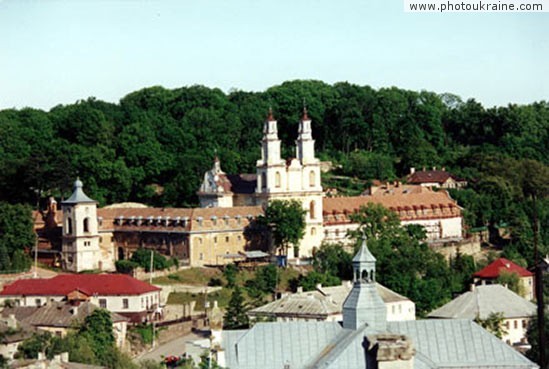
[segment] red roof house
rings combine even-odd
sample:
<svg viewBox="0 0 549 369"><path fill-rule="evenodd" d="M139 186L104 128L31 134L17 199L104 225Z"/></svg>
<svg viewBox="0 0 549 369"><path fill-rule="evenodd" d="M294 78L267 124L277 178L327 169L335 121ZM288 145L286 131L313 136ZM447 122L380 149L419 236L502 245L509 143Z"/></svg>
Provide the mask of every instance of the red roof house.
<svg viewBox="0 0 549 369"><path fill-rule="evenodd" d="M127 317L134 322L140 322L151 318L159 312L160 294L161 289L145 282L140 281L130 276L122 274L63 274L47 279L22 279L5 286L0 293L0 300L12 300L21 306L42 306L52 301L63 301L67 300L82 301L90 301L98 306Z"/></svg>
<svg viewBox="0 0 549 369"><path fill-rule="evenodd" d="M473 277L484 279L497 279L500 275L501 271L505 271L518 274L521 277L529 277L533 276L533 273L507 259L503 258L499 258L478 272L474 273Z"/></svg>
<svg viewBox="0 0 549 369"><path fill-rule="evenodd" d="M520 293L523 297L529 300L534 300L533 273L505 258L499 258L481 270L473 274L475 280L475 284L492 284L501 274L504 271L508 273L514 273L518 275L520 279L520 283L522 286L522 290Z"/></svg>

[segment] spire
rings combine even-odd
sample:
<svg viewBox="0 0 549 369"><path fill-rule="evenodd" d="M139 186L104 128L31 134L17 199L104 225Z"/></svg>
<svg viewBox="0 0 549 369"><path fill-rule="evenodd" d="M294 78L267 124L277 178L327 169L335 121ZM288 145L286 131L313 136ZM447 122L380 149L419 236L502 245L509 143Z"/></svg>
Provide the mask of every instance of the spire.
<svg viewBox="0 0 549 369"><path fill-rule="evenodd" d="M306 120L310 120L308 116L308 113L306 105L304 104L303 108L303 112L301 120L304 121Z"/></svg>
<svg viewBox="0 0 549 369"><path fill-rule="evenodd" d="M88 197L84 192L82 188L83 188L83 184L81 180L80 180L78 176L75 182L74 182L72 195L66 200L62 202L65 203L96 203L96 201Z"/></svg>
<svg viewBox="0 0 549 369"><path fill-rule="evenodd" d="M363 236L361 247L352 260L354 276L353 278L354 282L353 287L343 305L343 327L347 329L358 329L366 324L371 328L381 332L386 331L387 314L386 307L378 292L375 280L375 267L376 259L369 250L367 246L366 237Z"/></svg>
<svg viewBox="0 0 549 369"><path fill-rule="evenodd" d="M275 121L274 115L273 114L272 107L269 107L267 119L267 121Z"/></svg>

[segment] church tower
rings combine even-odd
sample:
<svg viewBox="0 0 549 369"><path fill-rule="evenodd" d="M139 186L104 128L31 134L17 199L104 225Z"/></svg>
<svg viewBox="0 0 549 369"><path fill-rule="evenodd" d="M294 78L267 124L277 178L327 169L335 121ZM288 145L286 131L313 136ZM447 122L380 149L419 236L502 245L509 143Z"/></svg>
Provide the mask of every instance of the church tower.
<svg viewBox="0 0 549 369"><path fill-rule="evenodd" d="M315 156L311 125L306 109L304 109L302 118L299 123L299 134L296 143L296 158L286 161L281 158L280 141L278 137L276 122L273 117L271 109L264 127L264 134L262 142L262 159L257 162L257 179L256 198L258 204L265 205L270 201L275 199L282 200L288 200L292 199L300 201L306 213L305 224L306 222L305 234L299 246L299 254L294 254L290 251L289 257L312 257L314 247L320 247L323 237L322 201L323 195L320 177L320 162Z"/></svg>
<svg viewBox="0 0 549 369"><path fill-rule="evenodd" d="M353 287L343 305L343 328L356 330L365 324L374 329L380 332L385 332L387 324L387 312L386 307L377 290L375 279L375 266L376 260L369 250L366 243L366 238L364 238L360 249L353 259Z"/></svg>
<svg viewBox="0 0 549 369"><path fill-rule="evenodd" d="M270 194L283 193L287 187L286 162L281 159L281 142L278 137L277 122L274 118L271 108L267 117L264 123L262 144L261 151L261 159L257 161L257 181L256 196L258 197L259 203L263 204L267 202L272 195Z"/></svg>
<svg viewBox="0 0 549 369"><path fill-rule="evenodd" d="M74 183L74 189L72 195L66 200L62 202L63 217L62 238L62 247L63 269L74 272L79 272L85 270L101 269L100 260L100 254L97 213L97 202L88 197L82 189L83 184L78 178Z"/></svg>

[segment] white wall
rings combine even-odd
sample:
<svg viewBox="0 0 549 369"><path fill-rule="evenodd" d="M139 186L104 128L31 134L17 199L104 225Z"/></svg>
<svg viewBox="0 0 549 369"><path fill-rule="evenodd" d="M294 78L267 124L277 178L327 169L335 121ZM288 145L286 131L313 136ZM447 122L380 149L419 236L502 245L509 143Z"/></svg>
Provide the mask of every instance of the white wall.
<svg viewBox="0 0 549 369"><path fill-rule="evenodd" d="M503 341L511 345L525 341L527 327L531 317L524 317L522 318L516 318L504 319L503 323L507 334L502 337L502 341Z"/></svg>
<svg viewBox="0 0 549 369"><path fill-rule="evenodd" d="M386 303L387 311L387 321L403 321L414 320L416 319L415 312L415 305L412 301L408 300L406 301L402 301L392 302Z"/></svg>

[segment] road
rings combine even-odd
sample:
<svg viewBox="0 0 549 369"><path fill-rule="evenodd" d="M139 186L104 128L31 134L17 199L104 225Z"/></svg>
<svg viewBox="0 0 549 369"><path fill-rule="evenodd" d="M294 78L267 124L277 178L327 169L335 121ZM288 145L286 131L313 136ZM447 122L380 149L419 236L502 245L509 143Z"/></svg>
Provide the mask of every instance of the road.
<svg viewBox="0 0 549 369"><path fill-rule="evenodd" d="M173 340L156 347L156 348L137 357L134 361L138 361L146 359L150 359L156 361L161 361L164 357L172 355L179 356L186 352L186 353L192 357L197 364L200 360L200 356L207 347L208 341L205 335L197 333L191 333L184 336L178 337ZM198 345L192 343L194 342L198 343Z"/></svg>

